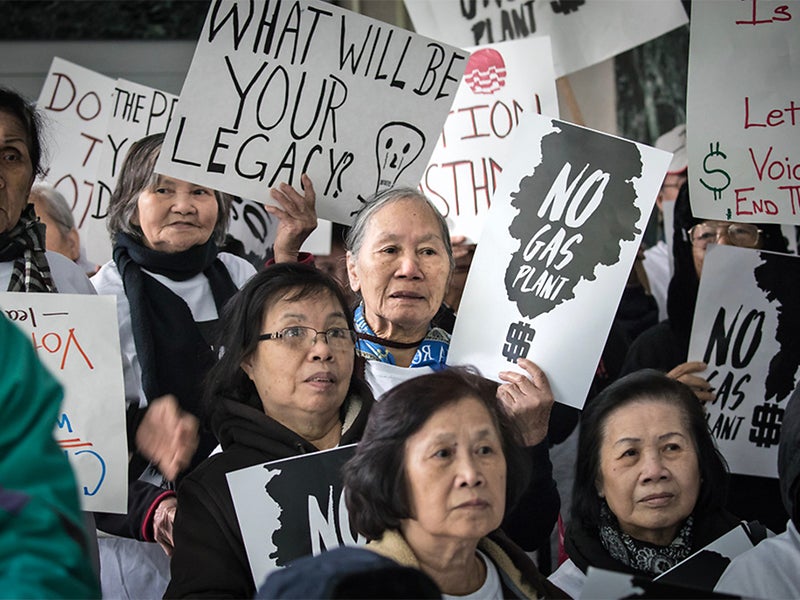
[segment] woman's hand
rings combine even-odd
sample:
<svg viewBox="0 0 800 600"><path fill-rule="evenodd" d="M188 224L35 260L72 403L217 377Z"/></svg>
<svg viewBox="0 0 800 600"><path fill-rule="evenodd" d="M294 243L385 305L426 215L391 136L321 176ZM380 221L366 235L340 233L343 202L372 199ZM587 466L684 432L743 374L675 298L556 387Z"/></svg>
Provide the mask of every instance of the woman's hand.
<svg viewBox="0 0 800 600"><path fill-rule="evenodd" d="M510 413L518 422L527 446L534 446L544 440L547 434L550 414L554 400L546 375L536 364L529 360L520 357L517 363L528 373L529 377L517 372L505 371L499 372L499 378L507 383L501 384L498 388L497 395Z"/></svg>
<svg viewBox="0 0 800 600"><path fill-rule="evenodd" d="M154 512L153 523L153 531L155 540L169 557L171 557L174 549L173 534L173 526L177 505L177 498L174 496L170 496L159 502Z"/></svg>
<svg viewBox="0 0 800 600"><path fill-rule="evenodd" d="M285 262L297 262L302 245L309 236L317 227L317 218L315 208L315 194L313 185L308 175L304 174L300 177L304 194L299 193L291 186L282 182L278 187L270 189L270 195L280 206L265 205L265 211L279 219L279 224L274 245L274 259L276 263Z"/></svg>
<svg viewBox="0 0 800 600"><path fill-rule="evenodd" d="M702 377L692 374L707 370L707 364L701 361L692 361L680 364L667 373L668 377L675 379L690 387L696 396L703 404L714 401L716 396L713 388L707 380Z"/></svg>
<svg viewBox="0 0 800 600"><path fill-rule="evenodd" d="M136 444L141 454L154 463L165 478L170 481L174 481L180 472L188 466L199 442L198 431L199 424L197 418L181 409L174 395L165 395L154 400L149 406L136 432Z"/></svg>

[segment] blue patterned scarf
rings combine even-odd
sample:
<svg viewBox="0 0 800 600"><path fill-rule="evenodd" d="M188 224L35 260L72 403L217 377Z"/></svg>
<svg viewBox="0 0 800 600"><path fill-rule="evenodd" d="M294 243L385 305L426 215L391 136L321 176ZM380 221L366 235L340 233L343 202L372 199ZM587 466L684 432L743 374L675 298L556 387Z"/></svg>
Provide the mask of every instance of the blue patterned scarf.
<svg viewBox="0 0 800 600"><path fill-rule="evenodd" d="M436 327L432 327L420 343L410 365L410 368L429 367L436 371L444 369L450 342L450 335L445 331ZM358 355L367 360L374 360L385 363L396 365L395 358L387 347L377 342L359 337L356 349ZM354 315L356 333L366 334L370 336L377 337L375 333L367 323L364 314L364 307L362 302L356 309Z"/></svg>

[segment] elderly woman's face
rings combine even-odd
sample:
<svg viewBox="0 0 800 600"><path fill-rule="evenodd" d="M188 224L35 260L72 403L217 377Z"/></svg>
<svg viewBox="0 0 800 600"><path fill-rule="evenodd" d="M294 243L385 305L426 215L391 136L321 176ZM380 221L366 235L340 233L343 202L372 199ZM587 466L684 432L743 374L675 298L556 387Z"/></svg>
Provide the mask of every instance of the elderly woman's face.
<svg viewBox="0 0 800 600"><path fill-rule="evenodd" d="M347 394L354 365L354 345L352 340L327 340L325 335L317 335L314 339L308 338L299 343L300 335L290 339L288 335L281 339L269 339L260 341L254 353L242 363L242 368L254 383L266 414L293 430L309 419L335 418ZM261 333L276 333L295 326L309 327L321 332L334 328L348 328L345 309L331 293L324 291L300 300L287 300L291 293L266 308Z"/></svg>
<svg viewBox="0 0 800 600"><path fill-rule="evenodd" d="M4 111L0 111L0 233L11 230L17 223L26 204L33 181L33 167L29 151L29 141L25 130L21 122L13 115Z"/></svg>
<svg viewBox="0 0 800 600"><path fill-rule="evenodd" d="M161 252L172 253L184 251L207 242L213 233L218 218L218 203L213 190L209 188L165 176L160 176L153 189L146 189L140 193L132 223L141 227L144 237L144 243L147 247Z"/></svg>
<svg viewBox="0 0 800 600"><path fill-rule="evenodd" d="M433 414L419 431L406 441L404 463L409 500L412 517L403 521L400 527L409 543L448 539L466 541L476 541L498 527L504 515L506 491L506 464L500 436L488 411L477 398L467 397L455 403L447 405Z"/></svg>
<svg viewBox="0 0 800 600"><path fill-rule="evenodd" d="M667 546L674 538L683 522L693 511L700 490L700 474L695 444L679 409L665 402L643 401L625 405L610 413L607 417L600 449L600 473L596 486L599 494L605 499L618 521L621 529L636 539Z"/></svg>
<svg viewBox="0 0 800 600"><path fill-rule="evenodd" d="M388 338L397 330L413 332L425 331L442 303L450 273L450 263L440 227L431 207L417 199L407 198L390 203L375 213L367 225L362 246L356 256L347 253L348 273L352 289L363 296L367 321L377 334Z"/></svg>

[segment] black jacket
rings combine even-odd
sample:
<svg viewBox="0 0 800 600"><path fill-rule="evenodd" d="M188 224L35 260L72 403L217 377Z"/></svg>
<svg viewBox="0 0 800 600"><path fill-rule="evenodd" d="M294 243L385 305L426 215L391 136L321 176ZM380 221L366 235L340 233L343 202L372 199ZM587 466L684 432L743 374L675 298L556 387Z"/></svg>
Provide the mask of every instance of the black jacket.
<svg viewBox="0 0 800 600"><path fill-rule="evenodd" d="M243 468L319 450L315 446L257 409L229 400L222 400L213 417L213 425L224 451L211 456L185 478L178 489L178 507L173 528L175 551L171 560L171 580L164 597L253 597L256 590L225 474ZM345 424L340 445L356 443L362 435L373 400L350 397L344 402L342 418Z"/></svg>

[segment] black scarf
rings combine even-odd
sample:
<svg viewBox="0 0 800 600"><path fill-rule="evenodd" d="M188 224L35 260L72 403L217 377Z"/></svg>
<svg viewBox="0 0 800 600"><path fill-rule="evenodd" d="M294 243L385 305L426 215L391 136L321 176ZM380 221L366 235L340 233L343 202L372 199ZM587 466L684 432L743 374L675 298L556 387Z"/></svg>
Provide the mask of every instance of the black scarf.
<svg viewBox="0 0 800 600"><path fill-rule="evenodd" d="M204 421L201 408L202 380L216 360L214 352L197 325L187 304L178 296L155 279L143 272L142 268L178 281L187 280L201 273L208 278L218 313L237 290L225 266L217 257L217 247L213 241L176 253L165 253L151 250L124 233L116 235L113 257L121 276L130 307L132 331L142 374L142 386L148 402L168 393L174 394L182 408ZM194 462L204 459L217 443L211 432L204 432ZM135 428L141 415L129 420L129 427Z"/></svg>
<svg viewBox="0 0 800 600"><path fill-rule="evenodd" d="M44 225L39 223L32 204L28 204L22 212L19 220L11 230L0 234L0 261L5 262L14 261L7 291L16 292L58 292L53 280L45 252L45 236Z"/></svg>

